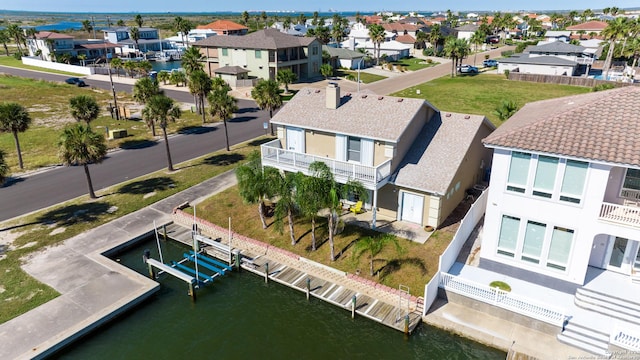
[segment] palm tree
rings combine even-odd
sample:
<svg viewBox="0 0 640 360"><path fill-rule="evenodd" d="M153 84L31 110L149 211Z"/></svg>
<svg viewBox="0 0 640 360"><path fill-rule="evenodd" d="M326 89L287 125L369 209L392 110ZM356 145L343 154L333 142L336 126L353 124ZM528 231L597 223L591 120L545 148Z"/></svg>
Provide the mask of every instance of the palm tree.
<svg viewBox="0 0 640 360"><path fill-rule="evenodd" d="M181 31L183 24L185 20L181 17L180 16L176 16L173 21L171 25L174 31L182 33L181 34L182 42L184 45L185 41L184 39L186 34Z"/></svg>
<svg viewBox="0 0 640 360"><path fill-rule="evenodd" d="M213 89L213 83L211 79L203 70L197 70L192 72L189 78L188 84L190 93L194 95L197 98L196 105L198 113L202 115L202 123L204 124L206 120L205 107L204 103L207 96Z"/></svg>
<svg viewBox="0 0 640 360"><path fill-rule="evenodd" d="M283 21L283 29L288 30L290 28L292 21L291 17L287 15Z"/></svg>
<svg viewBox="0 0 640 360"><path fill-rule="evenodd" d="M627 18L622 17L618 17L613 20L609 21L607 27L601 32L605 39L609 41L609 47L603 68L604 70L604 79L608 79L608 74L610 69L615 49L615 45L618 40L622 38L627 36L629 31Z"/></svg>
<svg viewBox="0 0 640 360"><path fill-rule="evenodd" d="M478 30L478 31L474 32L472 36L470 38L470 43L474 44L474 66L476 65L476 61L478 49L478 45L482 44L485 40L486 38L486 34Z"/></svg>
<svg viewBox="0 0 640 360"><path fill-rule="evenodd" d="M470 46L466 39L456 39L456 45L458 60L458 66L462 66L462 60L468 56L470 52Z"/></svg>
<svg viewBox="0 0 640 360"><path fill-rule="evenodd" d="M188 78L191 74L191 73L197 70L203 70L204 67L202 62L203 56L200 52L199 48L195 47L189 47L183 54L181 60L181 64L185 71Z"/></svg>
<svg viewBox="0 0 640 360"><path fill-rule="evenodd" d="M223 120L224 124L226 144L226 150L230 152L227 124L227 120L231 118L236 111L238 110L237 101L234 97L228 94L228 89L223 87L214 89L208 96L209 107L209 111L212 116L217 117Z"/></svg>
<svg viewBox="0 0 640 360"><path fill-rule="evenodd" d="M320 67L320 73L327 79L331 76L333 75L333 67L329 64L322 64Z"/></svg>
<svg viewBox="0 0 640 360"><path fill-rule="evenodd" d="M377 60L376 65L379 65L381 44L385 39L385 31L382 25L376 24L372 24L369 29L369 36L374 46L374 52L377 47L377 57L376 55Z"/></svg>
<svg viewBox="0 0 640 360"><path fill-rule="evenodd" d="M238 185L239 193L244 202L251 204L258 204L258 210L263 229L267 228L264 212L265 205L263 200L273 197L275 193L275 189L273 185L276 181L275 179L280 176L279 171L272 167L267 166L263 168L261 164L261 154L255 150L248 155L248 162L236 168L236 177L238 181Z"/></svg>
<svg viewBox="0 0 640 360"><path fill-rule="evenodd" d="M266 109L269 111L270 121L273 115L273 111L281 107L283 103L279 91L279 86L277 82L273 80L263 80L261 79L251 91L251 96L254 100L260 109ZM273 126L270 126L272 137L274 134Z"/></svg>
<svg viewBox="0 0 640 360"><path fill-rule="evenodd" d="M81 123L76 123L65 128L62 133L58 142L59 151L59 155L61 159L66 166L75 165L83 165L89 191L90 198L96 199L92 183L88 165L94 163L100 163L105 157L107 152L107 148L104 137L91 131L89 127Z"/></svg>
<svg viewBox="0 0 640 360"><path fill-rule="evenodd" d="M112 59L111 58L110 64L111 68L116 69L117 76L119 77L120 74L119 73L120 69L123 67L123 63L121 59L116 57Z"/></svg>
<svg viewBox="0 0 640 360"><path fill-rule="evenodd" d="M456 68L458 56L458 48L456 38L450 37L445 42L443 50L445 55L452 60L451 75L452 79L456 74Z"/></svg>
<svg viewBox="0 0 640 360"><path fill-rule="evenodd" d="M518 111L518 107L517 103L511 100L503 100L499 106L493 111L493 114L497 116L501 121L505 121L508 119Z"/></svg>
<svg viewBox="0 0 640 360"><path fill-rule="evenodd" d="M134 18L134 22L139 26L137 27L142 27L144 22L144 21L141 15L139 14L137 14Z"/></svg>
<svg viewBox="0 0 640 360"><path fill-rule="evenodd" d="M157 94L149 99L145 107L146 114L153 119L154 123L157 122L160 127L163 131L168 164L168 171L172 171L174 170L171 158L169 143L166 129L169 121L173 122L181 116L181 111L179 106L175 105L172 99L163 94Z"/></svg>
<svg viewBox="0 0 640 360"><path fill-rule="evenodd" d="M82 21L82 26L83 30L87 31L90 35L91 34L93 30L92 21L87 19Z"/></svg>
<svg viewBox="0 0 640 360"><path fill-rule="evenodd" d="M442 39L442 34L441 29L439 24L434 24L431 28L429 34L428 39L429 37L429 42L434 49L434 53L436 53L438 48L438 45Z"/></svg>
<svg viewBox="0 0 640 360"><path fill-rule="evenodd" d="M74 97L69 100L70 108L70 112L74 119L79 122L84 121L89 128L90 126L90 122L94 120L99 116L100 112L100 108L97 102L94 97L87 95L79 95Z"/></svg>
<svg viewBox="0 0 640 360"><path fill-rule="evenodd" d="M7 26L6 30L9 36L13 39L19 52L22 56L23 52L21 46L22 41L24 36L24 34L21 28L16 24L12 24L8 26Z"/></svg>
<svg viewBox="0 0 640 360"><path fill-rule="evenodd" d="M86 62L85 62L87 58L87 55L83 53L84 54L78 54L77 56L78 60L80 60L82 64L82 66L86 66Z"/></svg>
<svg viewBox="0 0 640 360"><path fill-rule="evenodd" d="M144 77L136 81L133 87L133 98L137 101L142 104L146 104L150 98L154 96L162 93L159 86L158 82L148 77Z"/></svg>
<svg viewBox="0 0 640 360"><path fill-rule="evenodd" d="M129 76L133 78L135 74L136 65L134 61L130 60L126 60L122 66L129 75Z"/></svg>
<svg viewBox="0 0 640 360"><path fill-rule="evenodd" d="M5 154L0 148L0 187L3 185L9 173L9 167L6 162L5 159Z"/></svg>
<svg viewBox="0 0 640 360"><path fill-rule="evenodd" d="M302 215L311 220L311 236L312 240L311 245L312 251L316 251L316 221L319 211L323 209L325 204L323 196L318 196L318 194L328 194L332 185L332 176L325 163L319 162L314 162L309 166L310 175L302 178L297 189L296 196L296 201L299 205L299 210Z"/></svg>
<svg viewBox="0 0 640 360"><path fill-rule="evenodd" d="M370 276L374 276L374 268L373 264L376 256L380 254L385 247L390 243L394 245L397 252L401 252L402 250L397 238L390 234L380 234L376 237L368 236L357 240L354 246L353 259L359 259L362 255L367 254L369 261Z"/></svg>
<svg viewBox="0 0 640 360"><path fill-rule="evenodd" d="M176 86L180 86L186 84L187 78L185 72L181 71L172 71L170 77L170 82L176 85Z"/></svg>
<svg viewBox="0 0 640 360"><path fill-rule="evenodd" d="M144 77L147 77L150 72L153 68L149 60L141 60L141 61L135 62L136 68L140 75Z"/></svg>
<svg viewBox="0 0 640 360"><path fill-rule="evenodd" d="M1 29L3 30L0 30L0 44L1 42L3 46L5 51L6 56L9 56L9 50L7 44L9 43L10 39L10 38L6 30L5 29Z"/></svg>
<svg viewBox="0 0 640 360"><path fill-rule="evenodd" d="M249 21L249 15L247 11L243 11L242 16L241 14L242 21L245 26L247 26Z"/></svg>
<svg viewBox="0 0 640 360"><path fill-rule="evenodd" d="M158 72L157 79L158 77L158 81L162 81L165 86L167 82L170 78L171 73L165 70L161 70L163 71Z"/></svg>
<svg viewBox="0 0 640 360"><path fill-rule="evenodd" d="M262 11L261 15L260 16L261 18L265 28L267 27L267 20L268 18L265 11Z"/></svg>
<svg viewBox="0 0 640 360"><path fill-rule="evenodd" d="M280 70L277 73L276 77L277 81L285 87L285 93L288 94L289 90L288 85L296 81L297 81L297 75L291 70L287 68Z"/></svg>
<svg viewBox="0 0 640 360"><path fill-rule="evenodd" d="M130 30L130 35L131 39L135 42L135 50L137 51L139 48L138 41L139 43L140 35L139 28L137 27L132 27Z"/></svg>
<svg viewBox="0 0 640 360"><path fill-rule="evenodd" d="M295 194L296 188L301 181L302 173L288 172L284 174L279 174L274 185L275 189L275 193L278 197L274 212L275 218L275 229L282 234L284 218L286 217L288 221L289 230L292 246L296 244L294 229L294 216L298 211L298 207Z"/></svg>
<svg viewBox="0 0 640 360"><path fill-rule="evenodd" d="M0 105L0 132L11 132L13 135L18 157L18 161L20 169L24 169L20 146L19 142L18 133L26 131L29 127L31 123L31 119L26 109L21 105L15 102L6 102L1 104Z"/></svg>
<svg viewBox="0 0 640 360"><path fill-rule="evenodd" d="M594 13L591 9L585 9L580 15L582 22L586 22L588 20L592 17L593 17Z"/></svg>
<svg viewBox="0 0 640 360"><path fill-rule="evenodd" d="M54 39L49 38L45 38L45 43L47 47L49 50L49 61L55 62L57 61L56 56L55 42Z"/></svg>
<svg viewBox="0 0 640 360"><path fill-rule="evenodd" d="M116 23L116 25L120 27L124 27L126 25L124 21L125 20L119 19Z"/></svg>

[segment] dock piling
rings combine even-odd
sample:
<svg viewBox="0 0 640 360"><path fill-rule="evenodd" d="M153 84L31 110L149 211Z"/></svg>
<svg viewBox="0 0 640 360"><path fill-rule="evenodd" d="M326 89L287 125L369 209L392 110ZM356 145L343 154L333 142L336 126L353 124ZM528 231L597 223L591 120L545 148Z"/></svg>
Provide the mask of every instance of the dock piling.
<svg viewBox="0 0 640 360"><path fill-rule="evenodd" d="M234 249L233 252L235 258L234 261L234 266L237 270L239 273L241 268L240 263L240 250L238 249Z"/></svg>
<svg viewBox="0 0 640 360"><path fill-rule="evenodd" d="M355 318L355 314L357 298L356 295L353 295L352 300L352 319L354 319Z"/></svg>
<svg viewBox="0 0 640 360"><path fill-rule="evenodd" d="M163 227L163 239L166 243L167 239L167 231L166 224L164 224Z"/></svg>
<svg viewBox="0 0 640 360"><path fill-rule="evenodd" d="M268 283L269 266L269 265L268 261L266 264L265 262L265 283Z"/></svg>
<svg viewBox="0 0 640 360"><path fill-rule="evenodd" d="M409 328L410 318L408 314L405 316L404 329L404 334L407 335L409 334Z"/></svg>
<svg viewBox="0 0 640 360"><path fill-rule="evenodd" d="M311 282L310 278L307 278L306 281L306 297L308 301L310 298L310 292Z"/></svg>
<svg viewBox="0 0 640 360"><path fill-rule="evenodd" d="M194 282L190 282L189 285L189 294L191 297L192 302L195 302L196 300L196 291L194 286Z"/></svg>

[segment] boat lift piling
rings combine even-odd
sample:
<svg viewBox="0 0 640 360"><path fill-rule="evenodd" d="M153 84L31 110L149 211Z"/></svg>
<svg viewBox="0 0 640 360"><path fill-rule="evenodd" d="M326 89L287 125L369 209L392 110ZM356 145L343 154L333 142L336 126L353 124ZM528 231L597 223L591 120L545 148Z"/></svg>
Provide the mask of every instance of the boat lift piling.
<svg viewBox="0 0 640 360"><path fill-rule="evenodd" d="M196 280L194 277L184 273L173 267L167 265L156 260L151 258L147 258L146 262L149 267L150 274L154 280L156 276L154 272L154 268L174 276L175 277L188 283L189 287L189 294L194 302L196 301L196 292L195 290Z"/></svg>

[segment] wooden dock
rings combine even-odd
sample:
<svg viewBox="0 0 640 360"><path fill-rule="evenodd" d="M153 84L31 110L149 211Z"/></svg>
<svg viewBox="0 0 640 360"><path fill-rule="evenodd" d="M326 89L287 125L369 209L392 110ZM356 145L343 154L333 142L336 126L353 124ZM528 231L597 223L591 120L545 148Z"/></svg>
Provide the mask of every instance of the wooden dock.
<svg viewBox="0 0 640 360"><path fill-rule="evenodd" d="M365 317L400 331L405 332L406 319L408 315L408 332L410 333L422 322L421 313L418 309L410 308L408 301L403 301L399 295L394 296L398 299L395 304L390 304L388 300L393 297L387 296L384 300L375 298L366 294L371 292L367 285L349 280L344 273L307 261L298 261L293 264L288 264L268 254L260 254L238 247L244 260L240 262L242 268L264 278L268 266L268 281L274 281L305 293L307 292L307 279L309 279L309 291L310 295L345 309L352 312L353 295L356 297L355 311L356 315ZM167 237L192 247L191 229L175 224L166 225ZM217 257L228 261L228 255L216 254L214 249L204 248L208 255ZM159 233L163 233L163 229L158 229Z"/></svg>

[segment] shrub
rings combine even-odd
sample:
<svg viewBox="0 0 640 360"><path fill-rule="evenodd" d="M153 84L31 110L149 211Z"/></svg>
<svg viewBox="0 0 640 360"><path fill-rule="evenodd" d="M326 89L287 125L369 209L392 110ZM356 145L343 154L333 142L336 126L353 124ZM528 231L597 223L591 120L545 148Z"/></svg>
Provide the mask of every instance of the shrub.
<svg viewBox="0 0 640 360"><path fill-rule="evenodd" d="M504 69L504 74L507 79L509 78L510 70L506 69L505 71Z"/></svg>
<svg viewBox="0 0 640 360"><path fill-rule="evenodd" d="M13 57L17 60L21 60L22 54L18 52L17 52L13 54Z"/></svg>
<svg viewBox="0 0 640 360"><path fill-rule="evenodd" d="M485 60L487 60L491 57L490 56L489 54L485 54L484 56Z"/></svg>
<svg viewBox="0 0 640 360"><path fill-rule="evenodd" d="M425 48L422 52L424 56L434 56L435 52L433 48Z"/></svg>
<svg viewBox="0 0 640 360"><path fill-rule="evenodd" d="M386 65L386 66L389 71L393 71L393 64L389 63Z"/></svg>
<svg viewBox="0 0 640 360"><path fill-rule="evenodd" d="M357 81L357 80L356 76L352 74L348 74L345 78L348 80L353 81Z"/></svg>
<svg viewBox="0 0 640 360"><path fill-rule="evenodd" d="M505 45L513 45L514 41L511 39L505 39Z"/></svg>
<svg viewBox="0 0 640 360"><path fill-rule="evenodd" d="M616 87L612 84L603 83L595 86L592 89L592 91L595 92L607 90L615 88Z"/></svg>
<svg viewBox="0 0 640 360"><path fill-rule="evenodd" d="M502 51L501 54L502 57L509 57L514 54L514 51L510 50L506 50L508 51Z"/></svg>
<svg viewBox="0 0 640 360"><path fill-rule="evenodd" d="M497 288L504 291L508 292L512 291L511 290L510 286L506 283L501 281L494 281L489 284L490 287Z"/></svg>
<svg viewBox="0 0 640 360"><path fill-rule="evenodd" d="M426 63L428 64L432 64L433 62L433 60L429 58L430 59L426 59Z"/></svg>

